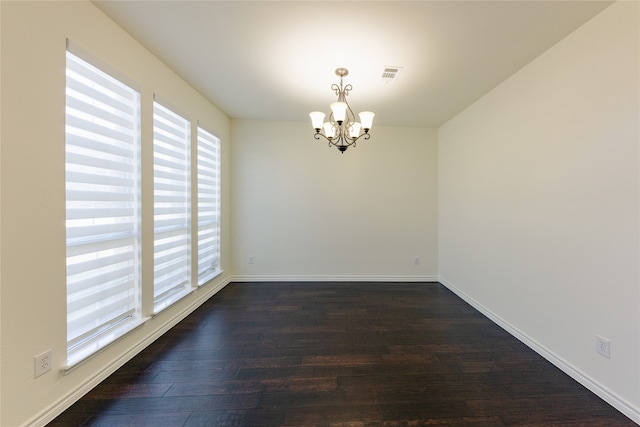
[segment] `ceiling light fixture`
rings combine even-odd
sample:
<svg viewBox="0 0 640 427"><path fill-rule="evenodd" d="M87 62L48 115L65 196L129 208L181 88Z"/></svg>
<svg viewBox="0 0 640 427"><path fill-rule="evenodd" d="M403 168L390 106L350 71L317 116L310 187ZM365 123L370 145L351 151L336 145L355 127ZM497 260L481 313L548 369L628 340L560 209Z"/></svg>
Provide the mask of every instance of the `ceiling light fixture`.
<svg viewBox="0 0 640 427"><path fill-rule="evenodd" d="M356 146L356 141L362 139L366 140L370 139L369 129L370 131L375 113L367 111L359 113L360 122L355 121L355 116L346 99L352 88L351 84L343 85L343 78L349 74L347 68L337 68L335 71L336 75L340 77L340 85L334 84L330 87L338 97L337 101L330 105L331 112L328 122L324 122L325 113L316 111L309 114L312 121L312 125L315 130L314 138L318 140L322 137L328 141L330 146L335 146L343 153L350 146Z"/></svg>

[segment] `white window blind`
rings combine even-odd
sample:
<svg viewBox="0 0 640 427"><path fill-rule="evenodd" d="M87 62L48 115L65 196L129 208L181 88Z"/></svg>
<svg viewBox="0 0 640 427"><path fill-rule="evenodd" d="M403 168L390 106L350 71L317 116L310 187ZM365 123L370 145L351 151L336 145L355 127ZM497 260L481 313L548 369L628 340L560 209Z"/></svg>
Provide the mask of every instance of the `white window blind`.
<svg viewBox="0 0 640 427"><path fill-rule="evenodd" d="M215 276L220 272L220 180L219 176L220 166L220 139L198 126L197 143L198 147L197 179L198 197L197 209L198 227L197 239L198 257L198 285L202 285Z"/></svg>
<svg viewBox="0 0 640 427"><path fill-rule="evenodd" d="M140 322L140 175L139 158L140 136L140 97L139 93L71 53L67 51L66 64L66 227L67 319L67 365L73 365L122 335Z"/></svg>
<svg viewBox="0 0 640 427"><path fill-rule="evenodd" d="M157 102L154 102L154 312L159 312L191 291L190 214L190 122Z"/></svg>

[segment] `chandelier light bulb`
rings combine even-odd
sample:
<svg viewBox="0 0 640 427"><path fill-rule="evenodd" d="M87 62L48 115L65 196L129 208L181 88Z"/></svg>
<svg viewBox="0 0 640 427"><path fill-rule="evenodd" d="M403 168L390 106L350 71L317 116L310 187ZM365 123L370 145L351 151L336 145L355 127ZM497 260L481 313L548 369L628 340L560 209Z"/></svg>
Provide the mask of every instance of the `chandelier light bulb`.
<svg viewBox="0 0 640 427"><path fill-rule="evenodd" d="M353 122L351 126L349 132L350 130L350 137L352 138L356 138L360 136L361 124L358 122Z"/></svg>
<svg viewBox="0 0 640 427"><path fill-rule="evenodd" d="M318 132L322 129L325 116L325 113L316 111L317 112L311 112L309 115L312 121L312 125L314 129Z"/></svg>
<svg viewBox="0 0 640 427"><path fill-rule="evenodd" d="M344 102L335 102L330 105L330 107L333 113L333 116L334 120L340 124L344 121L346 116L347 104Z"/></svg>
<svg viewBox="0 0 640 427"><path fill-rule="evenodd" d="M372 122L375 115L375 113L367 111L359 112L359 116L361 121L362 127L365 131L366 133L372 126Z"/></svg>
<svg viewBox="0 0 640 427"><path fill-rule="evenodd" d="M324 135L328 138L330 139L334 137L335 135L336 130L333 124L329 122L325 122L323 126L324 128Z"/></svg>

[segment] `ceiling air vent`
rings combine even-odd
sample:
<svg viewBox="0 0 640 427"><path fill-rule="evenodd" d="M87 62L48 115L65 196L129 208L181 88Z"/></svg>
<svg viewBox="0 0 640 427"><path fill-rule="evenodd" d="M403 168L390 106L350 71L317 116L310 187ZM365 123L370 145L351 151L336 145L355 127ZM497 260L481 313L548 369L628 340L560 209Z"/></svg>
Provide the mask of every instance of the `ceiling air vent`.
<svg viewBox="0 0 640 427"><path fill-rule="evenodd" d="M385 67L382 73L381 79L385 82L393 82L397 80L398 75L400 72L402 68L400 67L394 67L389 66Z"/></svg>

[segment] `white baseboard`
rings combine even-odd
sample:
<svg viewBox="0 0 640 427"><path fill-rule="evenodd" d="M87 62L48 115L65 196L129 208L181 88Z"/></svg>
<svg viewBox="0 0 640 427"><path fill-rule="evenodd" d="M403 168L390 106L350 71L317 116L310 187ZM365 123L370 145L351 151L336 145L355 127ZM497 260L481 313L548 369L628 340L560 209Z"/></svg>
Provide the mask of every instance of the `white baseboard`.
<svg viewBox="0 0 640 427"><path fill-rule="evenodd" d="M191 304L185 308L158 329L107 365L71 392L61 398L52 405L30 420L26 425L30 427L44 427L62 413L74 403L108 377L161 336L191 313L232 281L230 277L212 286L205 285L197 289L196 292L205 292Z"/></svg>
<svg viewBox="0 0 640 427"><path fill-rule="evenodd" d="M236 275L231 280L235 282L438 282L438 276L384 276L374 275L370 276L364 275L350 275L346 276L334 275L268 275Z"/></svg>
<svg viewBox="0 0 640 427"><path fill-rule="evenodd" d="M499 326L571 377L637 424L640 424L640 409L630 403L602 385L595 381L586 374L542 345L478 302L444 278L439 278L439 282Z"/></svg>

